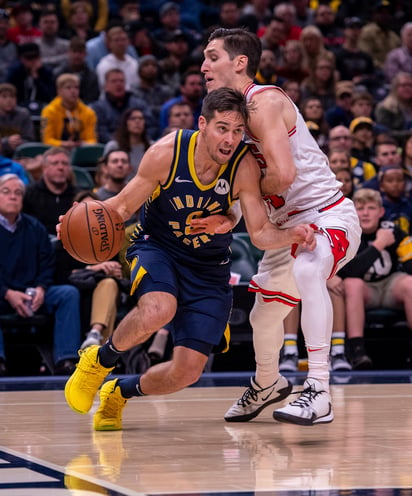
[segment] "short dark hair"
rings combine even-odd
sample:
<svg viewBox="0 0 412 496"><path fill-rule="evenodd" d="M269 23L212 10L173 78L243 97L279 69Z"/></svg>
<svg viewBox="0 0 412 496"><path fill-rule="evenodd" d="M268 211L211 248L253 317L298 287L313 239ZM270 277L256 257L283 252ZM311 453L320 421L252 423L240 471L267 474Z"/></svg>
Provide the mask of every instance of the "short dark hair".
<svg viewBox="0 0 412 496"><path fill-rule="evenodd" d="M246 100L242 93L236 90L225 87L220 88L210 92L206 95L203 101L201 114L206 120L208 122L213 118L216 112L223 112L234 111L239 112L246 123L249 117L249 112Z"/></svg>
<svg viewBox="0 0 412 496"><path fill-rule="evenodd" d="M224 28L217 28L210 34L208 41L209 42L215 39L223 39L223 46L225 50L228 53L231 60L238 55L244 55L248 57L247 74L249 77L254 78L259 66L261 56L262 48L261 42L257 35L245 29L239 28L228 29Z"/></svg>

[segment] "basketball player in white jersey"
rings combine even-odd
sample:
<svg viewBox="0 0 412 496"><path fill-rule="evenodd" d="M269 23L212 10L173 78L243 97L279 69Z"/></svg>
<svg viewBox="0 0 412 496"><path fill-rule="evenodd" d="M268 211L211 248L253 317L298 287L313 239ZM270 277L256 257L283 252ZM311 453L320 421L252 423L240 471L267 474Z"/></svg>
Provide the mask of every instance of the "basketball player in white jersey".
<svg viewBox="0 0 412 496"><path fill-rule="evenodd" d="M316 227L316 249L312 251L290 248L266 251L258 272L250 282L250 290L256 293L256 300L250 316L256 360L256 373L244 394L225 414L225 421L241 422L253 419L266 407L282 399L286 388L292 386L279 373L279 353L283 343L283 320L292 308L301 300L302 308L301 324L308 355L308 373L301 395L294 401L272 413L276 420L303 425L332 422L333 414L329 389L329 356L333 311L325 282L355 255L360 241L360 226L353 203L341 195L340 185L330 168L326 157L310 134L298 109L281 89L275 86L256 85L252 82L260 61L261 45L257 36L243 29L226 29L218 28L211 35L204 51L205 58L202 67L208 91L224 86L242 91L250 105L250 118L247 131L247 140L263 171L261 186L267 204L270 220L279 227L289 227L301 223L309 223Z"/></svg>

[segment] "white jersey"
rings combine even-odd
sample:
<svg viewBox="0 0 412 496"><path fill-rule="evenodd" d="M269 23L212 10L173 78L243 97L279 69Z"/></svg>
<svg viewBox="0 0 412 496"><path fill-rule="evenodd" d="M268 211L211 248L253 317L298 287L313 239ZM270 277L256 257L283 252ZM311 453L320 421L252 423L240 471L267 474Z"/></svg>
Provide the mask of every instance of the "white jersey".
<svg viewBox="0 0 412 496"><path fill-rule="evenodd" d="M293 159L296 167L297 173L294 181L290 187L279 195L273 195L265 198L270 207L269 215L272 222L282 225L300 212L328 206L341 198L340 185L329 165L327 157L321 150L308 129L299 110L290 99L296 110L296 124L288 131ZM245 140L263 170L267 167L263 155L263 151L260 141L247 129ZM280 91L288 98L280 87L265 85L258 85L251 83L245 92L246 101L250 102L255 94L265 91Z"/></svg>

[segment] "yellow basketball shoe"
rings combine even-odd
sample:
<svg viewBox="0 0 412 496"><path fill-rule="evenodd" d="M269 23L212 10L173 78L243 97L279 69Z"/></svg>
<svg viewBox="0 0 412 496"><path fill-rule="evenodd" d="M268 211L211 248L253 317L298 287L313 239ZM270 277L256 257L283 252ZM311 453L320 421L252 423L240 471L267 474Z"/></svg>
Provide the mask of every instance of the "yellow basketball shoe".
<svg viewBox="0 0 412 496"><path fill-rule="evenodd" d="M120 388L118 385L118 378L107 382L103 385L100 391L100 405L94 416L93 422L95 431L113 431L122 429L122 412L128 400L122 396Z"/></svg>
<svg viewBox="0 0 412 496"><path fill-rule="evenodd" d="M112 371L114 367L106 368L100 365L98 355L99 346L95 345L79 351L80 359L75 370L65 385L65 397L68 404L72 409L78 413L84 414L88 412L92 406L94 398L105 377Z"/></svg>

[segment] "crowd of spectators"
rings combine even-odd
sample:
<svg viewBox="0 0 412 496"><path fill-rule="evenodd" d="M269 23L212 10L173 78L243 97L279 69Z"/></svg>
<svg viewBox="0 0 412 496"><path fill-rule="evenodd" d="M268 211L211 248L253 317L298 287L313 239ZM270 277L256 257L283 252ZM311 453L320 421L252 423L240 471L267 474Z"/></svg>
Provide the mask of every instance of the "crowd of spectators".
<svg viewBox="0 0 412 496"><path fill-rule="evenodd" d="M52 238L58 217L68 209L78 193L70 163L73 150L84 145L99 143L104 145L104 160L93 172L96 196L105 198L119 190L135 173L144 152L157 139L179 127L196 128L205 89L202 72L203 48L211 31L218 26L229 28L240 27L256 32L262 41L262 58L255 80L256 84L274 84L282 88L299 108L314 138L329 158L331 166L341 182L343 193L351 198L360 188L371 188L381 193L386 218L411 235L412 215L412 79L412 8L410 1L378 0L339 1L209 0L139 0L82 0L6 2L0 0L0 175L15 174L27 185L22 210L40 221ZM17 151L24 142L40 141L53 148L37 160L38 174L33 174L25 162L19 163ZM90 331L98 332L97 342L113 328L113 314L102 323L90 321L90 310L81 320L78 339L90 339ZM53 239L57 263L53 284L68 284L70 272L79 268L62 259L68 257ZM0 190L0 243L10 227L3 219ZM120 279L117 265L97 268ZM0 295L3 299L9 281L0 273ZM6 373L6 359L0 348L0 374ZM59 361L57 370L70 371L70 364ZM118 292L112 288L111 301L119 298ZM401 184L395 192L390 186L394 182Z"/></svg>

